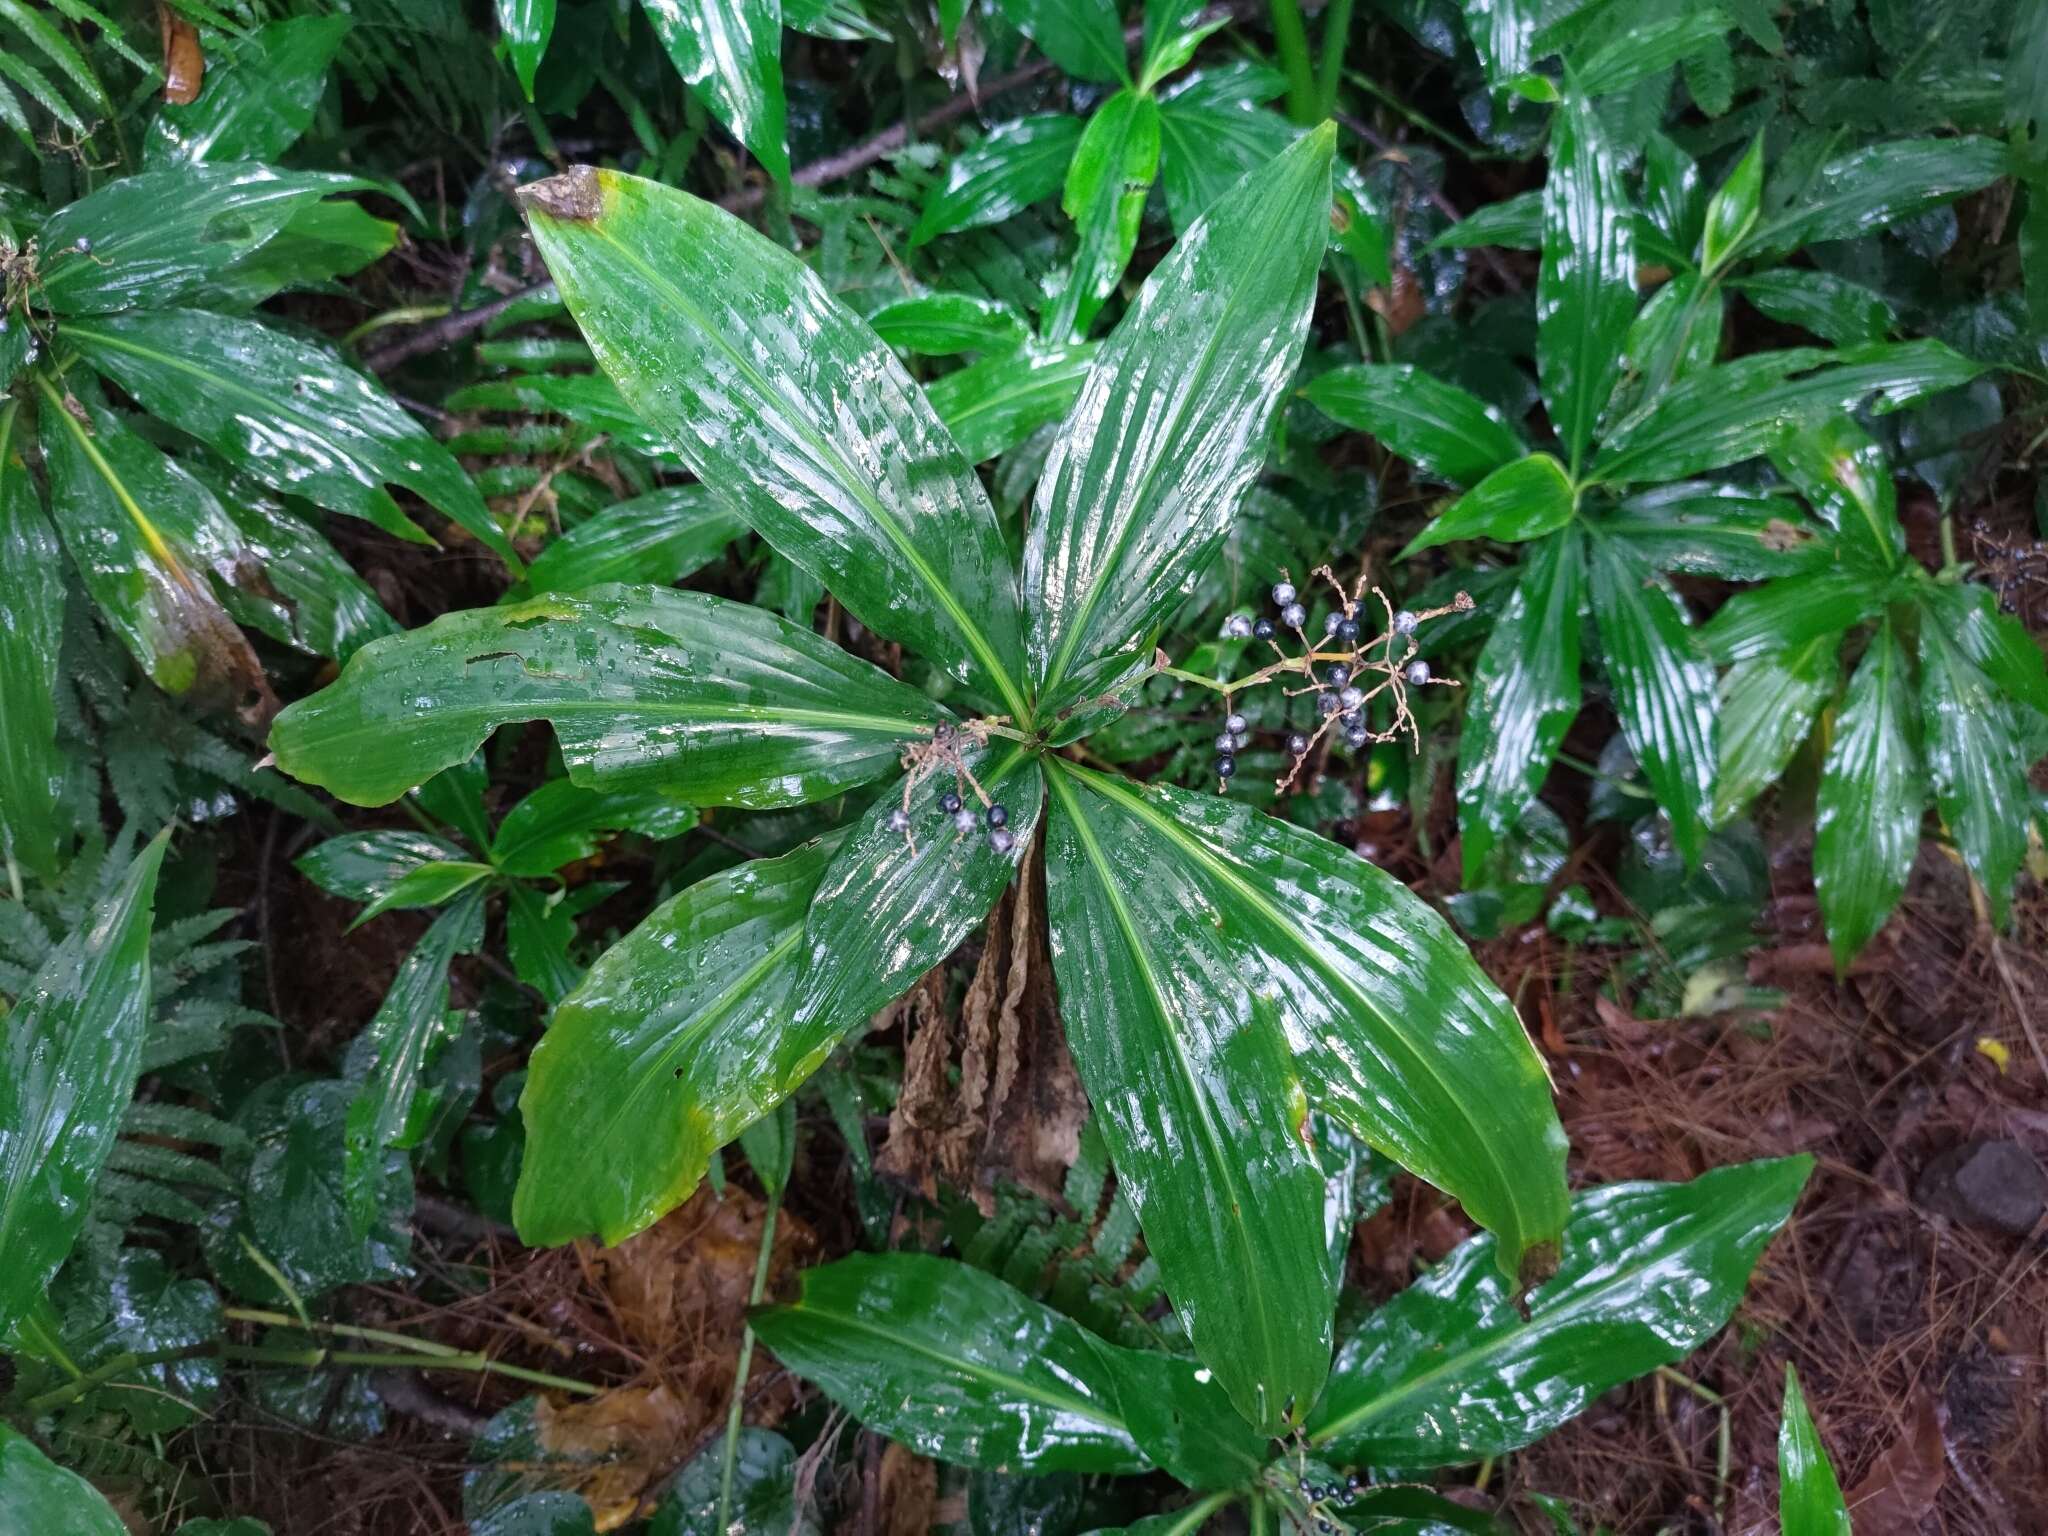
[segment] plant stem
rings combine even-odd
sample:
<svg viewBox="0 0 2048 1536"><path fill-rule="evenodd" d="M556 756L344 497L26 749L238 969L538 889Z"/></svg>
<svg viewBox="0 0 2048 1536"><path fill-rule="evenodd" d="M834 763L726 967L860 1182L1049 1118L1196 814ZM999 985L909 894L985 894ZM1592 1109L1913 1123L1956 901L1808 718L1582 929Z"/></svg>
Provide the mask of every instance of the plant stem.
<svg viewBox="0 0 2048 1536"><path fill-rule="evenodd" d="M113 1357L74 1380L29 1400L23 1406L24 1415L35 1417L76 1400L105 1382L130 1371L152 1365L208 1356L216 1352L217 1346L210 1342L182 1347L148 1352L127 1351Z"/></svg>
<svg viewBox="0 0 2048 1536"><path fill-rule="evenodd" d="M370 318L346 332L340 339L340 346L352 346L363 337L390 326L416 324L445 317L451 312L451 306L445 303L429 303L391 309Z"/></svg>
<svg viewBox="0 0 2048 1536"><path fill-rule="evenodd" d="M389 1331L333 1322L306 1322L286 1314L256 1309L229 1307L223 1309L223 1316L229 1320L286 1328L305 1328L378 1343L389 1344L427 1356L444 1358L461 1356L463 1352L450 1346Z"/></svg>
<svg viewBox="0 0 2048 1536"><path fill-rule="evenodd" d="M1288 116L1299 125L1306 126L1314 122L1317 102L1316 84L1310 58L1305 26L1297 0L1268 0L1276 44L1288 82Z"/></svg>
<svg viewBox="0 0 2048 1536"><path fill-rule="evenodd" d="M1335 109L1355 0L1332 0L1323 22L1322 53L1316 93L1316 120L1327 119Z"/></svg>
<svg viewBox="0 0 2048 1536"><path fill-rule="evenodd" d="M751 1326L744 1328L724 1434L717 1513L712 1529L723 1532L730 1529L730 1513L737 1452L737 1440L744 1403L744 1389L748 1376L755 1339ZM770 1185L756 1265L749 1297L749 1306L758 1305L764 1295L781 1195L780 1187Z"/></svg>

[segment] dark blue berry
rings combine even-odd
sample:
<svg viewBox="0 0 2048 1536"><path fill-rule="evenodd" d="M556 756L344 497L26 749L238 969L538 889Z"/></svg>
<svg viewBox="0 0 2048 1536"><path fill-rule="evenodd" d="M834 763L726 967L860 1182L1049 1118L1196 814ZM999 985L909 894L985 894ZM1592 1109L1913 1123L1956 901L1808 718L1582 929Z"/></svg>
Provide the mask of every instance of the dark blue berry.
<svg viewBox="0 0 2048 1536"><path fill-rule="evenodd" d="M1261 617L1254 621L1252 628L1252 634L1255 639L1266 640L1272 638L1276 631L1273 623L1269 618Z"/></svg>
<svg viewBox="0 0 2048 1536"><path fill-rule="evenodd" d="M1340 697L1336 693L1328 692L1322 692L1317 695L1316 707L1321 714L1328 715L1336 713L1341 707Z"/></svg>
<svg viewBox="0 0 2048 1536"><path fill-rule="evenodd" d="M1356 621L1348 618L1340 620L1336 628L1335 633L1340 640L1347 644L1355 643L1359 637L1360 629Z"/></svg>
<svg viewBox="0 0 2048 1536"><path fill-rule="evenodd" d="M1358 1474L1350 1474L1346 1480L1346 1487L1349 1491L1356 1492L1363 1486L1363 1479Z"/></svg>
<svg viewBox="0 0 2048 1536"><path fill-rule="evenodd" d="M74 243L74 250L81 255L90 253L92 249L92 242L86 236L79 236Z"/></svg>
<svg viewBox="0 0 2048 1536"><path fill-rule="evenodd" d="M1364 700L1364 692L1355 686L1347 686L1342 689L1339 696L1343 706L1347 711L1354 710L1360 707Z"/></svg>
<svg viewBox="0 0 2048 1536"><path fill-rule="evenodd" d="M1220 779L1227 780L1235 774L1237 765L1234 756L1226 754L1220 754L1215 758L1214 769L1216 776Z"/></svg>
<svg viewBox="0 0 2048 1536"><path fill-rule="evenodd" d="M940 807L943 812L949 815L956 813L962 808L963 802L961 797L956 791L948 790L941 795L939 802Z"/></svg>
<svg viewBox="0 0 2048 1536"><path fill-rule="evenodd" d="M989 833L989 845L996 854L1001 855L1009 853L1014 845L1014 836L1007 828L998 826Z"/></svg>
<svg viewBox="0 0 2048 1536"><path fill-rule="evenodd" d="M1343 621L1341 613L1333 612L1325 616L1324 631L1325 635L1334 635Z"/></svg>
<svg viewBox="0 0 2048 1536"><path fill-rule="evenodd" d="M1342 664L1332 664L1325 669L1325 679L1332 688L1341 688L1348 684L1351 676L1349 668Z"/></svg>
<svg viewBox="0 0 2048 1536"><path fill-rule="evenodd" d="M1286 747L1291 756L1299 757L1307 752L1309 745L1309 738L1304 734L1296 732L1287 736Z"/></svg>
<svg viewBox="0 0 2048 1536"><path fill-rule="evenodd" d="M1240 733L1246 731L1248 727L1248 720L1240 713L1233 712L1226 716L1223 729L1232 733Z"/></svg>
<svg viewBox="0 0 2048 1536"><path fill-rule="evenodd" d="M1217 736L1212 744L1218 753L1231 753L1237 750L1237 736L1233 733L1226 731Z"/></svg>
<svg viewBox="0 0 2048 1536"><path fill-rule="evenodd" d="M989 805L985 813L985 819L988 826L993 829L1005 828L1009 818L1007 808L999 802Z"/></svg>
<svg viewBox="0 0 2048 1536"><path fill-rule="evenodd" d="M1362 750L1369 744L1370 738L1369 734L1362 726L1347 731L1346 740L1350 748L1355 751Z"/></svg>

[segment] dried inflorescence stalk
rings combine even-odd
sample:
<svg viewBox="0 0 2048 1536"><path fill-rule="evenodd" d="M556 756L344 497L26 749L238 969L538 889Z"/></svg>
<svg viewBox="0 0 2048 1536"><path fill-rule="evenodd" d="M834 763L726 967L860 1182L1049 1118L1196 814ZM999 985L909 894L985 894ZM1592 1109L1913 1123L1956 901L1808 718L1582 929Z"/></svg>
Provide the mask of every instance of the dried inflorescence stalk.
<svg viewBox="0 0 2048 1536"><path fill-rule="evenodd" d="M1014 834L1008 830L1008 809L991 798L967 765L966 750L983 751L991 735L1006 734L1007 716L972 720L959 727L944 721L932 727L928 739L914 742L904 748L901 759L905 771L900 808L891 812L887 824L892 831L901 832L913 854L915 850L911 799L918 785L950 768L954 777L954 788L941 793L938 804L959 833L970 833L985 821L991 848L998 854L1008 854L1014 845ZM984 809L979 817L966 806L964 794L970 790Z"/></svg>
<svg viewBox="0 0 2048 1536"><path fill-rule="evenodd" d="M1362 573L1349 591L1326 564L1312 574L1333 590L1338 606L1326 616L1322 641L1312 643L1305 631L1307 610L1292 582L1284 578L1270 592L1279 613L1278 622L1235 615L1226 623L1226 635L1263 641L1277 659L1244 678L1216 686L1229 699L1248 689L1299 677L1304 686L1285 688L1287 697L1313 696L1318 718L1311 732L1291 732L1286 740L1291 762L1275 786L1282 794L1292 787L1316 746L1336 731L1355 752L1405 734L1418 738L1408 699L1409 689L1426 686L1460 687L1455 680L1433 676L1427 662L1416 656L1418 631L1423 622L1474 607L1472 598L1461 590L1448 605L1420 611L1395 610L1385 594ZM1248 741L1248 721L1233 707L1217 740L1216 774L1225 789L1236 770L1235 754ZM1382 634L1364 640L1360 616L1369 595L1377 600L1386 620ZM1391 706L1391 721L1381 729L1373 726L1374 705L1384 696ZM1301 646L1300 654L1290 654L1278 638L1284 628Z"/></svg>

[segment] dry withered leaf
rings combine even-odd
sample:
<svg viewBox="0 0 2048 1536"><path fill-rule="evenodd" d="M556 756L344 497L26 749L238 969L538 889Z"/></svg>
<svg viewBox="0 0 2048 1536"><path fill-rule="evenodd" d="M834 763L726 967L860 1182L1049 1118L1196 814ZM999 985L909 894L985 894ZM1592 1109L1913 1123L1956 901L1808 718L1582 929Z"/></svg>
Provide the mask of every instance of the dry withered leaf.
<svg viewBox="0 0 2048 1536"><path fill-rule="evenodd" d="M165 81L163 99L170 104L187 104L196 99L203 85L205 61L198 31L191 21L167 5L159 3L158 9Z"/></svg>
<svg viewBox="0 0 2048 1536"><path fill-rule="evenodd" d="M1917 1390L1909 1408L1911 1419L1895 1442L1881 1455L1868 1474L1844 1496L1858 1536L1919 1536L1922 1521L1931 1511L1947 1476L1941 1406L1935 1396L1923 1387Z"/></svg>
<svg viewBox="0 0 2048 1536"><path fill-rule="evenodd" d="M698 1411L666 1386L621 1388L559 1408L543 1399L534 1413L538 1442L552 1455L587 1465L588 1470L572 1487L591 1504L598 1531L614 1530L634 1519L644 1492L687 1456L696 1437Z"/></svg>
<svg viewBox="0 0 2048 1536"><path fill-rule="evenodd" d="M883 1512L883 1536L923 1536L932 1528L934 1509L937 1499L937 1476L935 1464L892 1441L885 1450L880 1465L880 1496L876 1506Z"/></svg>

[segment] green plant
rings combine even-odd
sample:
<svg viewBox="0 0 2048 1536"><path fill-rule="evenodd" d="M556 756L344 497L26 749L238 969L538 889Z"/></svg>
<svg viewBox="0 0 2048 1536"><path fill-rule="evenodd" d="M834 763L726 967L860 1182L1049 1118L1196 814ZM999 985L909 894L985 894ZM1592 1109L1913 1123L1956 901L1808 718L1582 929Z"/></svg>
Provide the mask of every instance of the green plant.
<svg viewBox="0 0 2048 1536"><path fill-rule="evenodd" d="M623 588L462 614L360 653L335 686L279 716L271 746L284 769L361 804L388 800L512 720L551 719L573 782L616 788L667 784L700 805L780 806L818 799L905 765L912 771L846 834L706 880L672 900L607 955L557 1012L521 1100L529 1142L515 1214L529 1238L624 1237L687 1196L715 1148L787 1095L839 1041L950 951L990 906L1043 826L1055 960L1069 1036L1121 1176L1192 1340L1240 1409L1261 1428L1300 1422L1322 1385L1335 1276L1322 1241L1322 1174L1302 1129L1313 1106L1451 1191L1502 1238L1496 1258L1510 1274L1543 1274L1563 1223L1562 1149L1542 1072L1515 1018L1439 920L1379 872L1326 843L1218 799L1132 785L1065 756L1150 668L1151 641L1185 583L1212 558L1261 457L1264 431L1300 341L1327 220L1330 133L1322 130L1241 185L1153 276L1100 355L1042 479L1020 586L981 487L887 350L796 263L709 205L629 178L583 170L528 192L532 224L564 296L621 392L772 545L827 585L867 627L925 654L931 688L967 718L767 613L695 595ZM936 806L937 778L1007 807L1009 840L956 831ZM679 1128L673 1140L642 1135L645 1114Z"/></svg>

